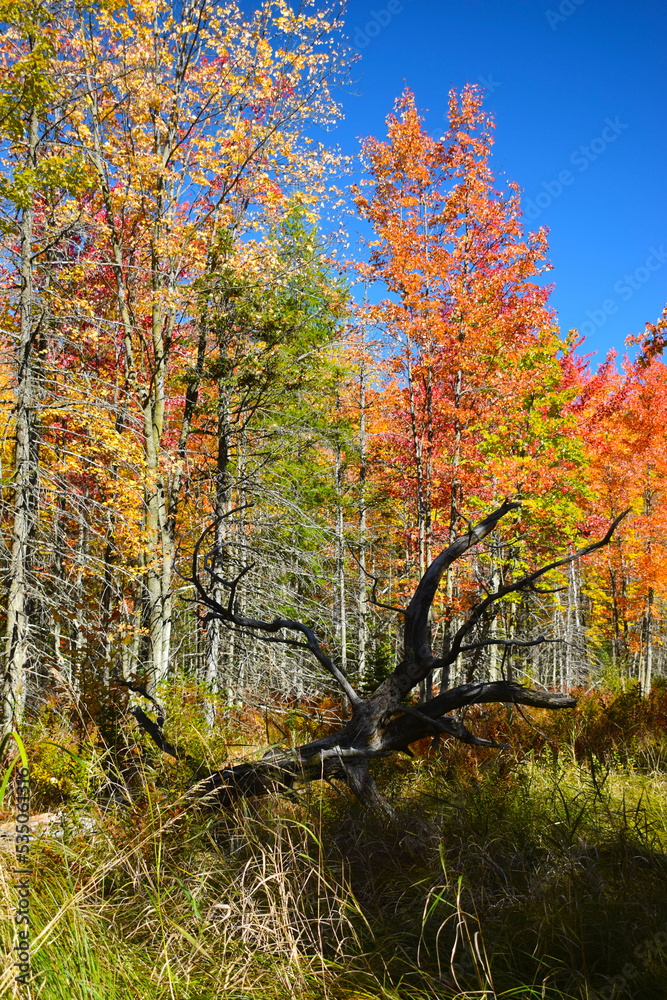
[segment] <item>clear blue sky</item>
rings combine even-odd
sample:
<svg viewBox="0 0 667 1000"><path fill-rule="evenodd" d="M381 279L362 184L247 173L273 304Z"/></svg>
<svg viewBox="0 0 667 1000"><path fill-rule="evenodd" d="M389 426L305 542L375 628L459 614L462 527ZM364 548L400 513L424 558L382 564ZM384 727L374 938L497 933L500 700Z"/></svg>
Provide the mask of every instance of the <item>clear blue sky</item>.
<svg viewBox="0 0 667 1000"><path fill-rule="evenodd" d="M596 351L598 363L611 346L623 353L625 337L657 319L667 298L667 87L665 80L667 37L667 4L662 0L551 0L351 0L347 20L349 37L362 56L354 71L356 83L343 98L346 120L332 136L346 152L358 152L358 137L386 135L385 118L404 86L412 87L431 133L440 136L445 128L448 89L476 81L487 87L486 105L496 117L496 138L493 166L500 187L504 176L519 183L534 227L548 225L554 292L551 299L564 331L576 326L587 335L583 353Z"/></svg>

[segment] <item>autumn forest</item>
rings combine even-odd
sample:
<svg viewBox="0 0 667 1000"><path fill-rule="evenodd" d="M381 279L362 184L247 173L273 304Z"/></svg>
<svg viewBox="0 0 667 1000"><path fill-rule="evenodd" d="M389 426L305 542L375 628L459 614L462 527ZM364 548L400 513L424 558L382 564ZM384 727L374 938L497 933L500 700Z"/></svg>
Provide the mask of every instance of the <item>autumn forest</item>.
<svg viewBox="0 0 667 1000"><path fill-rule="evenodd" d="M85 2L2 4L0 130L2 504L0 510L2 728L34 742L33 782L46 815L88 794L98 808L128 810L141 825L214 768L271 747L303 744L341 726L394 682L396 663L409 661L404 613L438 553L458 544L457 559L446 560L422 621L433 655L399 693L407 721L456 690L486 692L465 697L478 737L451 715L390 745L406 752L397 767L431 775L448 745L461 796L487 773L511 782L506 739L537 755L565 741L567 705L597 728L585 746L571 737L572 765L591 767L585 794L602 806L600 768L623 753L599 720L613 703L615 733L646 732L665 714L667 561L665 347L667 310L627 333L626 352L595 358L576 329L562 330L550 297L549 231L523 217L521 187L493 169L494 120L478 83L449 91L443 135L429 134L418 97L407 85L387 110L385 134L365 137L354 159L337 148L338 96L356 65L339 3ZM381 952L348 906L344 862L339 882L326 885L327 913L308 923L313 867L284 904L296 936L272 930L264 903L230 936L256 955L285 950L278 996L646 996L661 977L649 960L633 958L635 974L614 988L608 958L584 973L590 994L556 971L545 993L549 969L580 967L554 930L536 970L503 963L474 942L487 897L452 895L459 918L453 952L442 960L428 920L440 897L413 901L427 964L406 943L399 972L380 972L369 958L353 984L330 971L354 938L357 956ZM252 996L269 972L265 957L248 980L230 943L227 986L192 985L172 951L196 945L141 911L135 941L154 943L162 972L142 985L63 986L48 968L32 996ZM404 808L381 759L376 784L340 757L354 752L336 736L317 755L326 807L341 825L333 839L341 856L354 855L345 823L391 825ZM260 782L288 826L259 836L264 814L243 812L244 771L221 838L245 835L253 858L306 857L297 783L292 769L279 787ZM114 818L115 875L84 841L76 865L106 866L100 908L130 884L120 874L131 833ZM435 834L418 828L400 848L412 866L418 839L432 852ZM368 924L374 889L365 882L353 897ZM546 770L540 772L541 801L563 810ZM173 830L162 817L165 856L178 850ZM359 819L344 818L355 799L370 808ZM63 939L83 941L84 916ZM99 876L77 874L71 892Z"/></svg>

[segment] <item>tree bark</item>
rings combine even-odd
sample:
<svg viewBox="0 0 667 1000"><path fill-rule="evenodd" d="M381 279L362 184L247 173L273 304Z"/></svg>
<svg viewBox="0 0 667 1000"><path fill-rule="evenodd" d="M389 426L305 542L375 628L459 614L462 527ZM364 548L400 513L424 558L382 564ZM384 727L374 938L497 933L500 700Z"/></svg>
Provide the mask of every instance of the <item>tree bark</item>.
<svg viewBox="0 0 667 1000"><path fill-rule="evenodd" d="M362 353L359 374L359 502L358 553L357 614L357 674L359 686L363 687L366 677L367 599L367 573L366 560L367 536L366 478L367 474L366 407L366 374L364 352L363 330L362 326L362 340L361 347Z"/></svg>
<svg viewBox="0 0 667 1000"><path fill-rule="evenodd" d="M340 652L340 663L343 674L347 677L347 612L345 566L345 544L344 521L343 494L344 490L342 452L340 442L337 440L335 447L336 520L335 535L335 575L336 583L337 633L336 637Z"/></svg>
<svg viewBox="0 0 667 1000"><path fill-rule="evenodd" d="M30 549L34 527L38 482L35 461L36 409L36 378L33 340L35 332L33 270L34 238L34 187L29 180L19 224L20 264L19 337L17 359L13 516L8 591L6 641L2 698L2 734L7 733L21 723L27 694L29 661L29 618L28 614ZM37 110L33 106L28 115L26 169L30 173L36 170L39 129Z"/></svg>

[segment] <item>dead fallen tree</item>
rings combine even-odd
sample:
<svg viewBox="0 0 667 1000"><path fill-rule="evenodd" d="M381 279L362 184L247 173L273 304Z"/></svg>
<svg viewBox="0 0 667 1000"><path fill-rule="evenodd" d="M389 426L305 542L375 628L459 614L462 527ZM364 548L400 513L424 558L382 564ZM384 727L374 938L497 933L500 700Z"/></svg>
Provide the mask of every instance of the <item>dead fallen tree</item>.
<svg viewBox="0 0 667 1000"><path fill-rule="evenodd" d="M532 640L473 637L494 603L507 595L534 588L537 579L606 545L627 511L614 520L604 538L491 591L474 606L449 643L446 655L435 657L431 645L429 615L438 586L448 567L491 533L505 515L520 505L508 500L503 505L453 541L429 566L404 612L403 656L388 679L366 698L361 697L320 645L312 629L300 621L278 617L267 621L242 615L237 604L237 585L250 569L246 567L233 579L225 580L216 573L210 553L203 556L203 566L212 583L229 595L225 605L212 598L200 575L201 550L210 530L203 534L193 551L191 576L203 626L216 619L244 633L260 634L267 640L307 649L338 684L351 706L351 717L338 731L294 749L271 748L260 761L244 763L211 773L191 786L191 796L210 806L230 806L237 798L290 790L298 783L316 780L343 779L361 802L392 815L392 808L377 791L368 766L373 759L409 750L410 744L427 737L445 735L476 746L499 747L497 743L477 736L467 728L457 713L469 705L494 702L551 709L574 708L575 699L563 693L534 690L508 680L464 684L444 691L419 706L406 703L411 691L433 671L453 664L460 654L494 645L508 648L533 646L547 641L544 635ZM133 715L162 751L180 757L180 750L168 742L163 733L164 717L158 704L151 698L159 714L155 724L138 707Z"/></svg>

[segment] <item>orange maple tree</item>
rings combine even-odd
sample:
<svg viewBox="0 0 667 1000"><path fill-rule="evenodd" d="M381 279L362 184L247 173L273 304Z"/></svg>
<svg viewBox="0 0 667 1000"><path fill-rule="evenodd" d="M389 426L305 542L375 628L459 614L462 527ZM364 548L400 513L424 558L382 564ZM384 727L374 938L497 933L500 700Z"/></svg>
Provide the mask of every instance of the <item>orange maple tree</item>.
<svg viewBox="0 0 667 1000"><path fill-rule="evenodd" d="M428 135L411 91L405 91L387 120L388 141L369 139L364 143L371 193L356 189L358 212L373 226L369 260L370 275L387 289L389 297L366 313L386 331L385 377L380 416L374 427L374 448L395 500L412 499L412 510L405 509L405 529L414 536L415 569L421 573L430 560L433 542L452 537L466 516L509 493L526 496L525 515L543 537L546 525L572 525L577 511L580 456L567 404L576 391L567 381L567 360L574 344L561 341L547 300L550 288L538 282L548 268L546 230L524 235L518 187L510 183L506 193L496 191L490 165L494 121L483 108L479 88L467 85L461 94L450 93L448 130L440 141ZM452 577L447 582L447 606L456 606Z"/></svg>

